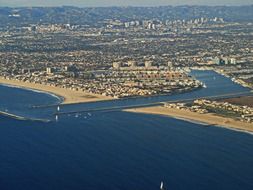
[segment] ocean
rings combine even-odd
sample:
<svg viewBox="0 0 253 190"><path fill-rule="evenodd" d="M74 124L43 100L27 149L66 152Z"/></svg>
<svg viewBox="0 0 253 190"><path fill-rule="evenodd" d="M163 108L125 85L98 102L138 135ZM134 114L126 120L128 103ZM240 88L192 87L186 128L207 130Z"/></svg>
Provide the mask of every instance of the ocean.
<svg viewBox="0 0 253 190"><path fill-rule="evenodd" d="M54 190L58 189L65 190L148 190L159 189L160 184L163 180L165 189L182 190L188 189L193 190L253 190L253 138L251 134L218 127L206 127L200 124L179 120L165 116L131 113L119 111L83 113L60 115L58 122L54 121L54 114L56 107L34 109L32 105L50 105L59 103L59 99L48 94L0 85L0 110L26 117L51 119L51 122L28 121L20 121L0 115L0 190L21 190L25 189L46 190ZM71 111L112 106L132 105L205 96L242 92L250 90L234 83L228 79L211 71L192 71L194 76L205 83L208 88L177 95L111 101L61 106L62 111Z"/></svg>

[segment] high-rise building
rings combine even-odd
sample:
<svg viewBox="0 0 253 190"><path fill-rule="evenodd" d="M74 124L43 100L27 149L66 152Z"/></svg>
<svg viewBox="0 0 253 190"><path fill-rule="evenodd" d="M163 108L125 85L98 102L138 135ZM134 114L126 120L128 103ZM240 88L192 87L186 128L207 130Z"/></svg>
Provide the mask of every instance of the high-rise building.
<svg viewBox="0 0 253 190"><path fill-rule="evenodd" d="M228 65L230 62L228 58L226 57L221 60L223 61L225 65Z"/></svg>
<svg viewBox="0 0 253 190"><path fill-rule="evenodd" d="M222 58L217 57L213 59L213 63L219 65L223 65L236 64L237 63L235 58L224 57Z"/></svg>
<svg viewBox="0 0 253 190"><path fill-rule="evenodd" d="M49 67L47 67L46 70L47 74L52 74L53 72L53 68Z"/></svg>
<svg viewBox="0 0 253 190"><path fill-rule="evenodd" d="M135 68L137 65L138 64L134 61L128 61L128 65L132 67L133 68Z"/></svg>
<svg viewBox="0 0 253 190"><path fill-rule="evenodd" d="M213 63L219 65L221 64L221 59L218 57L216 57L213 59Z"/></svg>
<svg viewBox="0 0 253 190"><path fill-rule="evenodd" d="M152 61L145 61L145 67L148 68L152 67Z"/></svg>
<svg viewBox="0 0 253 190"><path fill-rule="evenodd" d="M142 22L144 28L147 28L149 24L149 21L145 20Z"/></svg>
<svg viewBox="0 0 253 190"><path fill-rule="evenodd" d="M167 65L169 68L173 67L173 65L171 61L168 61Z"/></svg>
<svg viewBox="0 0 253 190"><path fill-rule="evenodd" d="M116 69L120 69L121 65L121 63L119 62L114 62L113 64L113 68Z"/></svg>
<svg viewBox="0 0 253 190"><path fill-rule="evenodd" d="M230 61L231 64L237 64L236 59L235 58L231 58Z"/></svg>
<svg viewBox="0 0 253 190"><path fill-rule="evenodd" d="M130 23L128 22L125 23L125 28L129 28L130 27Z"/></svg>
<svg viewBox="0 0 253 190"><path fill-rule="evenodd" d="M152 29L152 23L149 23L147 27L148 29Z"/></svg>

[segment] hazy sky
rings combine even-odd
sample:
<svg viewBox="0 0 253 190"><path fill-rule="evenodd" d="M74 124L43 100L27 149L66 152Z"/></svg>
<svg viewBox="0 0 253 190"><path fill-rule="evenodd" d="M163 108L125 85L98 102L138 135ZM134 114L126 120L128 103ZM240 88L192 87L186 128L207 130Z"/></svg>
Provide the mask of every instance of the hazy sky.
<svg viewBox="0 0 253 190"><path fill-rule="evenodd" d="M189 5L195 4L202 5L242 5L253 4L253 0L0 0L0 6L53 6L70 5L83 7L92 6L130 6L128 5L135 6L149 6L170 5Z"/></svg>

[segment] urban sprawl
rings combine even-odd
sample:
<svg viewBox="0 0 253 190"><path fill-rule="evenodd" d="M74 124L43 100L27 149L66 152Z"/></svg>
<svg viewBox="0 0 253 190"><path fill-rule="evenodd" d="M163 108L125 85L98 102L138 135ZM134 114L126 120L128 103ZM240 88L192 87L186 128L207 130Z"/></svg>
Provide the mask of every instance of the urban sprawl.
<svg viewBox="0 0 253 190"><path fill-rule="evenodd" d="M117 98L158 95L187 91L205 87L205 85L190 76L191 69L207 69L216 71L247 87L253 88L253 21L236 21L219 15L211 14L212 10L206 10L208 14L204 13L198 17L186 18L166 17L162 18L155 15L144 18L135 14L126 18L113 18L108 13L108 18L99 16L99 11L94 10L98 18L93 22L83 22L77 23L68 19L57 19L53 17L47 20L34 21L28 22L27 16L22 9L8 9L4 15L0 15L3 19L10 21L8 25L0 24L0 76L9 79L60 87L78 91L83 91ZM213 104L203 100L196 102L203 107L214 105L219 106L218 102ZM242 119L251 121L244 112L240 111ZM231 105L223 105L230 108L235 108ZM194 8L188 7L189 11ZM245 108L237 108L240 110Z"/></svg>

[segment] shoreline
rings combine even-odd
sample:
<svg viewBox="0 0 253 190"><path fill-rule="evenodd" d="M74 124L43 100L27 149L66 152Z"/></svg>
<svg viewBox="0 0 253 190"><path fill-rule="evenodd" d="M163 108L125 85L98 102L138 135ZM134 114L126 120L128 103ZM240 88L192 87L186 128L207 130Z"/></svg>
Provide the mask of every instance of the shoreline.
<svg viewBox="0 0 253 190"><path fill-rule="evenodd" d="M3 86L13 88L15 88L27 90L38 93L46 94L51 96L57 99L58 99L60 104L63 103L65 98L52 92L45 91L31 88L22 86L14 85L15 84L11 84L1 83L0 81L0 85ZM1 82L1 77L0 80Z"/></svg>
<svg viewBox="0 0 253 190"><path fill-rule="evenodd" d="M194 123L198 123L206 127L213 126L225 128L239 131L252 133L253 131L253 127L252 123L241 122L231 118L227 118L210 113L204 114L193 112L186 110L180 110L172 108L167 108L160 106L157 106L153 107L140 108L132 109L127 109L122 111L137 113L151 114L167 116L171 117L176 119L183 120Z"/></svg>
<svg viewBox="0 0 253 190"><path fill-rule="evenodd" d="M115 98L103 96L101 95L93 94L85 92L77 91L72 90L58 87L41 84L32 83L28 82L24 82L16 80L10 79L6 79L2 77L0 77L0 85L13 87L16 88L22 88L34 91L39 93L43 93L48 94L59 99L61 105L62 104L70 104L79 103L94 102L107 100L111 100L115 99Z"/></svg>

